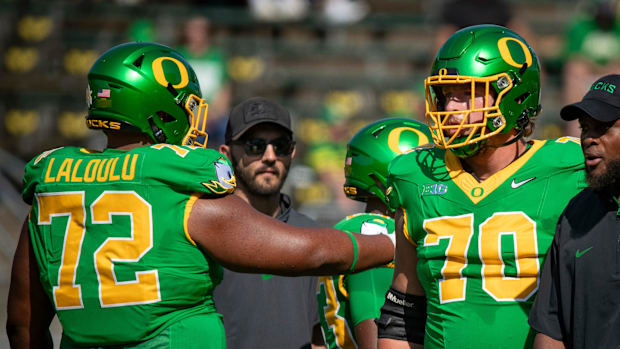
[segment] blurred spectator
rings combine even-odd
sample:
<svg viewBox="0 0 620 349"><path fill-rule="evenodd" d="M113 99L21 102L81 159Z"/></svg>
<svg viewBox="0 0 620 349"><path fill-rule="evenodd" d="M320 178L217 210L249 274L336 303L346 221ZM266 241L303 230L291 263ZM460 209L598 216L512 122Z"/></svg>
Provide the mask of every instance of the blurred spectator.
<svg viewBox="0 0 620 349"><path fill-rule="evenodd" d="M517 32L536 50L533 36L529 27L526 23L515 16L511 5L508 1L502 0L447 0L442 3L439 11L441 24L438 29L433 52L437 52L441 46L455 31L472 25L483 24L494 24L504 26Z"/></svg>
<svg viewBox="0 0 620 349"><path fill-rule="evenodd" d="M360 210L360 204L353 200L348 199L342 189L342 165L347 151L346 146L347 138L351 138L368 120L359 120L355 121L352 116L340 118L326 115L330 113L326 111L323 117L327 122L327 129L324 130L326 139L316 141L308 144L308 147L304 161L308 165L316 171L318 182L329 190L329 197L325 198L326 202L317 202L321 208L315 207L318 209L329 207L328 212L320 213L318 215L323 217L331 223L334 223L344 216L352 214ZM311 212L314 211L308 207L305 208Z"/></svg>
<svg viewBox="0 0 620 349"><path fill-rule="evenodd" d="M133 41L154 42L158 42L157 35L157 29L151 20L146 18L139 18L134 21L131 24L128 31L129 40Z"/></svg>
<svg viewBox="0 0 620 349"><path fill-rule="evenodd" d="M328 23L335 25L345 25L354 23L364 18L368 13L370 9L367 3L362 0L324 0L323 15Z"/></svg>
<svg viewBox="0 0 620 349"><path fill-rule="evenodd" d="M202 16L196 16L189 19L184 27L184 45L177 49L192 66L197 74L203 96L209 105L206 129L209 135L208 147L215 148L224 142L224 136L227 113L230 107L231 89L227 72L227 57L222 51L210 44L210 21Z"/></svg>
<svg viewBox="0 0 620 349"><path fill-rule="evenodd" d="M586 11L580 13L574 18L569 26L566 39L566 60L563 73L563 95L564 103L569 104L580 100L587 90L598 77L620 71L620 25L617 14L617 0L599 0L586 5ZM580 136L577 121L572 121L566 125L567 135Z"/></svg>
<svg viewBox="0 0 620 349"><path fill-rule="evenodd" d="M248 0L248 5L253 16L258 20L272 22L302 20L307 14L309 6L309 0Z"/></svg>

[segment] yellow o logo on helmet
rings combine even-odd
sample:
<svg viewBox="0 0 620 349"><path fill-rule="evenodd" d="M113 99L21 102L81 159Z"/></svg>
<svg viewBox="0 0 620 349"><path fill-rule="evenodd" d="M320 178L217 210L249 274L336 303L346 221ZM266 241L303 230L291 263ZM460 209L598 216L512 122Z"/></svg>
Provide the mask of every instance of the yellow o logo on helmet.
<svg viewBox="0 0 620 349"><path fill-rule="evenodd" d="M415 133L418 137L419 142L418 145L427 144L429 141L427 136L421 131L411 127L398 127L391 131L388 135L388 146L393 152L399 154L403 154L401 153L405 152L398 147L401 134L405 131L411 131Z"/></svg>
<svg viewBox="0 0 620 349"><path fill-rule="evenodd" d="M189 81L187 69L183 63L176 59L171 57L159 57L153 61L152 66L154 76L157 82L163 86L167 87L169 83L166 78L163 69L163 61L168 60L174 62L178 68L181 77L181 81L177 84L173 85L174 88L183 88L188 85Z"/></svg>
<svg viewBox="0 0 620 349"><path fill-rule="evenodd" d="M523 63L517 63L513 58L508 48L507 41L513 41L519 44L523 51L525 58L525 62L529 68L532 66L532 61L533 59L530 51L526 45L521 41L515 38L511 37L502 37L497 43L500 54L504 61L510 65L518 68L522 67Z"/></svg>

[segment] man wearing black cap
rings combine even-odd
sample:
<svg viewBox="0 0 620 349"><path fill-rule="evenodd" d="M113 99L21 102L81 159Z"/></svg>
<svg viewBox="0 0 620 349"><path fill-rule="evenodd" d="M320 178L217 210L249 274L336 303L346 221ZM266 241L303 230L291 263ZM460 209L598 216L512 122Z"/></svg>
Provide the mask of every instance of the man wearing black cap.
<svg viewBox="0 0 620 349"><path fill-rule="evenodd" d="M554 240L543 269L540 289L530 314L529 323L538 332L534 348L620 348L620 210L618 202L620 195L620 75L607 75L596 81L581 101L564 107L561 111L561 117L566 121L578 119L581 129L581 144L585 159L586 179L589 186L571 200L559 220Z"/></svg>
<svg viewBox="0 0 620 349"><path fill-rule="evenodd" d="M214 297L217 309L224 317L228 349L251 348L311 348L312 328L319 323L315 293L317 281L316 277L288 277L239 273L225 269L223 281L215 290ZM289 224L306 227L317 226L316 222L292 209L290 197L280 192L288 173L295 150L295 145L289 112L278 104L261 97L253 97L234 107L230 115L225 134L225 144L220 146L220 151L231 160L237 179L236 194L260 212Z"/></svg>

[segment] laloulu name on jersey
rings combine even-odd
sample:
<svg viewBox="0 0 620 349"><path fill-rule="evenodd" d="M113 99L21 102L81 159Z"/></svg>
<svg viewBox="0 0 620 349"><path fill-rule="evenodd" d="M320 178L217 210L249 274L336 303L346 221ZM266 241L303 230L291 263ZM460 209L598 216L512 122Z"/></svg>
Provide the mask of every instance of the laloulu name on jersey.
<svg viewBox="0 0 620 349"><path fill-rule="evenodd" d="M139 155L137 154L127 154L123 156L100 159L91 159L87 161L83 159L65 158L61 160L51 157L46 165L44 181L46 183L60 182L75 183L80 183L122 181L130 181L134 179L136 165Z"/></svg>

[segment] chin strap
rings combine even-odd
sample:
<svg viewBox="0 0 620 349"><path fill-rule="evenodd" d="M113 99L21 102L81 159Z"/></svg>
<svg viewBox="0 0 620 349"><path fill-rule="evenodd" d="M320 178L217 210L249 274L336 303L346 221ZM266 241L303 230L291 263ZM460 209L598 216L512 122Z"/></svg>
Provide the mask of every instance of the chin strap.
<svg viewBox="0 0 620 349"><path fill-rule="evenodd" d="M497 146L499 149L499 147L503 147L514 143L518 141L523 138L524 134L524 128L521 128L516 136L510 140L506 142L501 145Z"/></svg>
<svg viewBox="0 0 620 349"><path fill-rule="evenodd" d="M166 139L167 139L162 129L158 127L157 126L154 122L153 120L153 116L152 115L148 117L148 121L156 141L160 143L166 143Z"/></svg>
<svg viewBox="0 0 620 349"><path fill-rule="evenodd" d="M500 147L506 146L516 142L524 137L525 128L530 121L530 115L535 116L542 110L540 105L536 108L529 108L525 109L517 119L515 125L519 132L514 138L501 145L497 146Z"/></svg>

